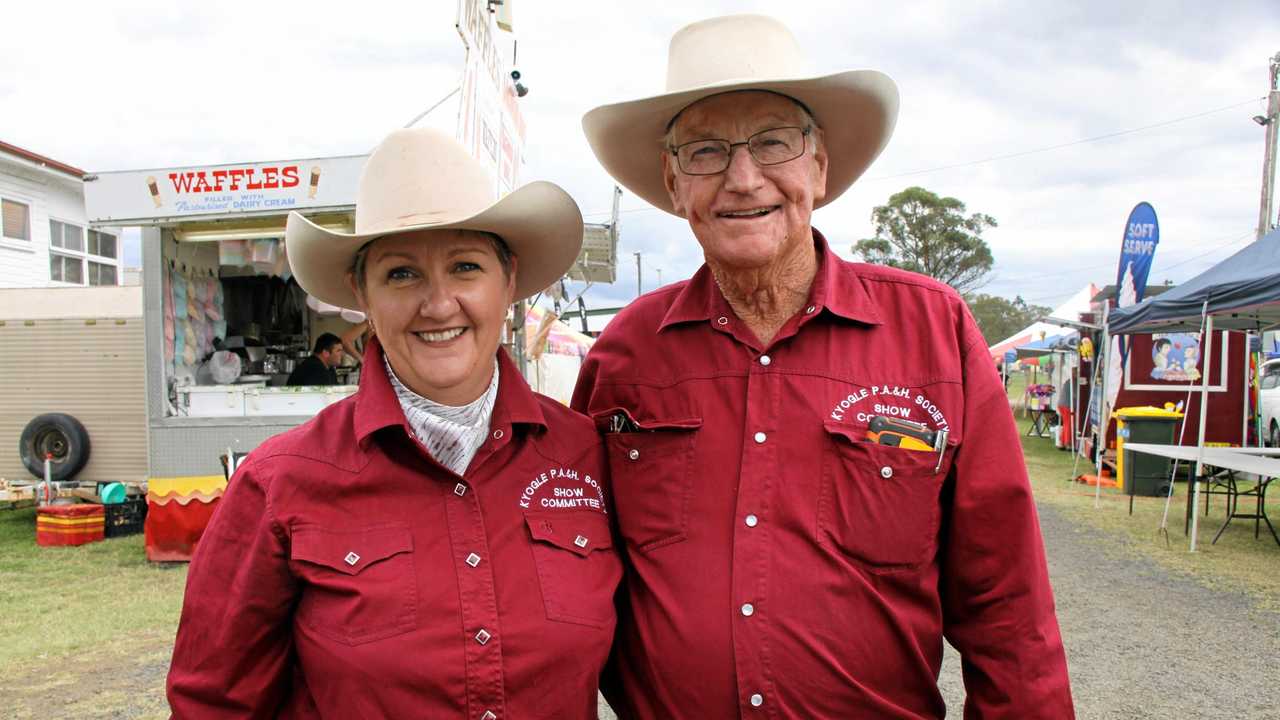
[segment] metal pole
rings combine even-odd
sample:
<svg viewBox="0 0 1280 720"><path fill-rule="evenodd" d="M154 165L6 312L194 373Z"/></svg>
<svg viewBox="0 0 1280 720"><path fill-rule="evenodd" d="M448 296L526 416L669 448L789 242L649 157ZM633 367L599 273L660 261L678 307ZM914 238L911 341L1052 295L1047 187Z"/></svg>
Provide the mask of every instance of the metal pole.
<svg viewBox="0 0 1280 720"><path fill-rule="evenodd" d="M636 261L637 283L637 298L642 294L642 275L641 252L635 252L634 254Z"/></svg>
<svg viewBox="0 0 1280 720"><path fill-rule="evenodd" d="M1265 128L1265 148L1260 212L1256 239L1261 240L1271 228L1271 210L1274 194L1274 180L1276 160L1276 142L1277 134L1280 129L1280 89L1276 86L1280 75L1280 52L1271 59L1269 70L1269 89L1268 102L1265 119L1261 121Z"/></svg>
<svg viewBox="0 0 1280 720"><path fill-rule="evenodd" d="M1196 552L1200 495L1200 484L1199 479L1203 471L1203 458L1206 430L1205 426L1207 413L1209 376L1211 372L1213 353L1213 315L1207 315L1205 323L1205 334L1203 359L1204 371L1202 379L1200 398L1197 459L1192 482L1194 487L1193 496L1190 541L1190 552ZM1207 300L1205 310L1207 314Z"/></svg>

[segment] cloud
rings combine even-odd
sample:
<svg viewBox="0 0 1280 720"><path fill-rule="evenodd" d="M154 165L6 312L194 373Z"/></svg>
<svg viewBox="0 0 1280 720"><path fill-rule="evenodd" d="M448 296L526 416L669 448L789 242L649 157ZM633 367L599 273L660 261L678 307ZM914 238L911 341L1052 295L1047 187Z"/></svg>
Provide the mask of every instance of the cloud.
<svg viewBox="0 0 1280 720"><path fill-rule="evenodd" d="M871 232L870 210L904 187L917 184L995 216L1000 224L986 235L996 259L995 279L985 291L1055 301L1089 281L1111 281L1126 213L1141 199L1154 203L1163 227L1152 278L1168 269L1176 282L1232 252L1230 242L1255 225L1263 132L1248 119L1260 109L1252 105L1105 140L956 168L952 166L1159 123L1263 96L1280 6L1269 0L1216 3L1092 0L1081 3L940 2L876 3L823 0L783 13L820 73L865 66L886 71L900 85L903 103L895 138L864 179L814 219L840 253ZM19 4L7 12L14 32L0 48L0 99L6 109L2 139L93 171L360 153L457 87L463 56L452 2L274 4L234 2L203 6L140 0L118 3L54 2ZM519 66L531 93L520 102L530 130L523 179L551 179L569 189L593 222L606 219L614 183L599 167L580 133L580 115L595 105L662 91L669 35L686 22L725 12L782 12L776 2L580 3L515 1ZM698 247L684 222L651 209L629 193L622 202L619 283L591 290L592 303L622 303L634 296L634 252L642 251L646 290L656 285L659 266L665 283L693 273L700 262ZM451 129L458 104L449 101L423 122Z"/></svg>

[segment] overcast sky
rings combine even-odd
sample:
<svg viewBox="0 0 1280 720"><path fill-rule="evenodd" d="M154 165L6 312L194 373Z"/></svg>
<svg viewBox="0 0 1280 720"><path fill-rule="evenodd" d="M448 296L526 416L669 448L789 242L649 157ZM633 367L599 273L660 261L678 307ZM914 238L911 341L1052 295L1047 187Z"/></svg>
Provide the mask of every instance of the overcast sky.
<svg viewBox="0 0 1280 720"><path fill-rule="evenodd" d="M1000 225L985 234L996 261L988 292L1054 306L1088 282L1113 283L1124 221L1137 201L1151 201L1160 217L1161 237L1150 281L1183 281L1248 244L1257 225L1264 131L1249 118L1264 111L1268 58L1280 50L1280 4L1274 0L1206 2L859 2L586 2L514 0L519 66L531 93L520 102L530 131L522 180L547 179L561 184L576 198L590 222L607 220L612 182L596 163L580 131L580 116L594 105L653 94L662 90L669 35L687 22L735 11L778 15L795 31L818 73L860 68L881 69L897 81L902 101L897 129L884 155L848 193L813 217L839 253L849 258L851 243L871 235L870 209L909 185L920 185L995 217ZM459 82L465 50L454 28L456 0L403 2L179 3L146 0L82 3L47 1L11 6L0 61L0 139L91 171L359 154L450 92ZM626 194L622 206L619 283L590 293L594 306L619 305L635 296L634 251L643 252L644 289L689 276L702 261L687 225ZM458 105L448 101L422 122L453 130Z"/></svg>

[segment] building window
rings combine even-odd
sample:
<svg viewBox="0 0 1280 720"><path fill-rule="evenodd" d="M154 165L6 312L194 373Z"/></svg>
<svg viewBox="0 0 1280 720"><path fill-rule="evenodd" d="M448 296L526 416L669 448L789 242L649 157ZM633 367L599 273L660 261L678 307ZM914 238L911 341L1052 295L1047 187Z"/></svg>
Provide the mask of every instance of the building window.
<svg viewBox="0 0 1280 720"><path fill-rule="evenodd" d="M84 252L84 238L83 229L79 226L50 219L50 243L51 247L78 252Z"/></svg>
<svg viewBox="0 0 1280 720"><path fill-rule="evenodd" d="M7 239L30 241L29 205L5 199L0 201L0 225L2 229L0 236Z"/></svg>
<svg viewBox="0 0 1280 720"><path fill-rule="evenodd" d="M90 229L88 232L88 254L106 258L114 259L118 259L118 245L116 236L102 231Z"/></svg>
<svg viewBox="0 0 1280 720"><path fill-rule="evenodd" d="M83 274L83 259L52 253L50 253L50 277L52 281L83 285L84 281Z"/></svg>
<svg viewBox="0 0 1280 720"><path fill-rule="evenodd" d="M88 284L92 286L112 286L117 285L117 266L90 261L88 263L89 271Z"/></svg>

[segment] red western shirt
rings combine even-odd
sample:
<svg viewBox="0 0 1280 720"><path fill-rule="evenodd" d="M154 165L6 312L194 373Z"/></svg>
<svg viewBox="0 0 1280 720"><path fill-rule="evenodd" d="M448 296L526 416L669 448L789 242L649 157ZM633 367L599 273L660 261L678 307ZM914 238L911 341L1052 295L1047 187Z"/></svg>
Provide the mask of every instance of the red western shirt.
<svg viewBox="0 0 1280 720"><path fill-rule="evenodd" d="M605 451L587 419L530 390L504 352L499 351L500 383L488 438L461 477L434 462L409 429L374 342L367 351L360 390L299 427L269 440L253 451L232 479L192 561L168 684L168 698L176 718L451 718L475 720L596 718L598 678L610 648L615 625L613 597L622 569L611 542Z"/></svg>
<svg viewBox="0 0 1280 720"><path fill-rule="evenodd" d="M628 718L942 718L946 709L936 686L945 636L962 654L969 718L1072 718L1068 678L1036 514L1014 422L982 337L959 294L939 282L891 268L848 263L833 255L815 230L819 265L806 306L765 345L732 312L705 265L693 278L641 297L613 319L585 361L573 402L605 431L619 528L625 543L629 602L620 614L617 688L606 687L606 697ZM867 442L869 422L874 415L918 421L950 433L943 454ZM618 415L634 424L614 432Z"/></svg>

